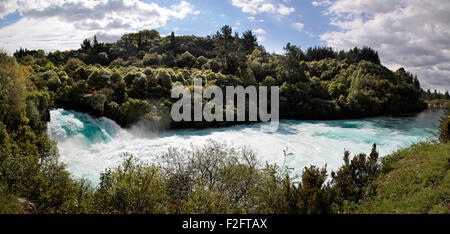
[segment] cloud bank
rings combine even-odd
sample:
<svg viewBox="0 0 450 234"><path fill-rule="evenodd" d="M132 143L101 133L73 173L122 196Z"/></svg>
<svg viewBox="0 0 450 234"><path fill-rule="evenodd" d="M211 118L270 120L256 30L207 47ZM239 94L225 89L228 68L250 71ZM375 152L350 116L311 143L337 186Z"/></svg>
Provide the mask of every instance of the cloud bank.
<svg viewBox="0 0 450 234"><path fill-rule="evenodd" d="M182 1L169 7L162 7L155 3L145 3L139 0L5 0L0 3L0 19L16 11L23 17L17 22L0 29L0 45L10 53L22 46L31 49L41 48L46 50L63 49L71 49L79 47L79 43L85 38L90 37L96 34L107 40L115 40L122 34L139 30L144 28L149 29L162 27L171 19L182 19L191 14L199 14L189 2Z"/></svg>
<svg viewBox="0 0 450 234"><path fill-rule="evenodd" d="M291 7L287 7L286 5L279 3L274 3L273 1L267 0L232 0L232 5L236 7L241 8L242 12L252 14L250 15L255 15L263 13L267 13L275 15L278 18L292 14L295 10L295 8Z"/></svg>
<svg viewBox="0 0 450 234"><path fill-rule="evenodd" d="M341 30L324 33L321 37L327 44L338 49L348 49L355 46L370 46L378 50L383 63L393 70L402 66L418 75L423 87L440 90L450 90L450 52L449 48L450 42L450 0L435 0L431 1L413 0L337 0L333 2L327 1L314 1L313 5L326 7L325 13L331 17L331 24L337 27Z"/></svg>

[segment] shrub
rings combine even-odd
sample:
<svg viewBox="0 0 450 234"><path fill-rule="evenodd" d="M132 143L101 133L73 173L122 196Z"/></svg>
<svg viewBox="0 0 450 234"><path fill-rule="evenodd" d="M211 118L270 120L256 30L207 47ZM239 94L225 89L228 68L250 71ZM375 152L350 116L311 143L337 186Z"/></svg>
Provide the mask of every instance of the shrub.
<svg viewBox="0 0 450 234"><path fill-rule="evenodd" d="M163 70L159 70L157 76L158 83L163 87L168 88L166 89L171 89L172 87L171 79L171 75L167 70L161 69Z"/></svg>
<svg viewBox="0 0 450 234"><path fill-rule="evenodd" d="M193 67L196 61L196 59L192 54L187 51L186 52L182 54L177 56L175 60L175 64L179 67Z"/></svg>
<svg viewBox="0 0 450 234"><path fill-rule="evenodd" d="M162 174L158 168L154 166L150 166L140 162L131 157L124 161L122 165L113 170L107 169L101 176L101 181L98 189L94 195L94 209L96 213L117 214L147 214L166 213L167 206L166 203L165 182Z"/></svg>
<svg viewBox="0 0 450 234"><path fill-rule="evenodd" d="M208 141L202 148L194 147L190 150L184 150L170 149L169 152L161 157L161 165L168 178L168 191L171 210L168 212L175 213L238 213L255 212L257 205L255 198L262 179L256 158L253 152L245 148L228 148L225 144L221 144L213 141Z"/></svg>
<svg viewBox="0 0 450 234"><path fill-rule="evenodd" d="M446 143L450 142L450 118L448 118L448 119L444 121L440 130L440 134L439 138L442 143Z"/></svg>
<svg viewBox="0 0 450 234"><path fill-rule="evenodd" d="M366 192L366 189L371 182L376 178L380 170L378 159L378 154L375 143L369 156L363 153L356 155L350 162L350 154L347 150L344 155L344 165L336 172L332 172L332 183L338 194L338 198L343 202L347 201L355 203L362 199Z"/></svg>
<svg viewBox="0 0 450 234"><path fill-rule="evenodd" d="M64 71L69 74L70 74L77 70L77 69L86 65L84 62L76 58L70 58L66 63L64 66Z"/></svg>
<svg viewBox="0 0 450 234"><path fill-rule="evenodd" d="M90 75L87 82L88 82L89 86L90 86L98 90L103 88L110 84L111 82L111 73L107 70L102 68L97 70L96 70L90 74Z"/></svg>
<svg viewBox="0 0 450 234"><path fill-rule="evenodd" d="M143 65L146 66L158 65L160 64L162 60L162 56L157 53L154 53L150 54L146 54L143 58Z"/></svg>
<svg viewBox="0 0 450 234"><path fill-rule="evenodd" d="M61 82L59 78L55 76L50 78L49 78L47 82L47 86L51 91L55 91L61 86Z"/></svg>

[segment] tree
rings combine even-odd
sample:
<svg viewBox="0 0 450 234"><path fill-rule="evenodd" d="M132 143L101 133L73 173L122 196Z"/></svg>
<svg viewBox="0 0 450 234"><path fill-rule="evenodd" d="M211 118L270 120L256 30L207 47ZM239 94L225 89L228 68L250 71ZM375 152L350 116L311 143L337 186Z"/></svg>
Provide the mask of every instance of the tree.
<svg viewBox="0 0 450 234"><path fill-rule="evenodd" d="M167 70L160 70L157 74L157 79L159 84L163 87L168 88L166 89L170 89L172 88L171 77L171 76Z"/></svg>
<svg viewBox="0 0 450 234"><path fill-rule="evenodd" d="M221 35L223 39L231 39L232 37L232 33L233 31L231 26L227 25L226 25L221 28Z"/></svg>
<svg viewBox="0 0 450 234"><path fill-rule="evenodd" d="M95 49L98 45L99 44L97 38L95 34L94 36L93 42L93 46Z"/></svg>
<svg viewBox="0 0 450 234"><path fill-rule="evenodd" d="M332 59L337 57L337 53L333 51L334 50L330 47L317 47L311 48L311 47L307 49L306 57L307 61L319 61L323 59Z"/></svg>
<svg viewBox="0 0 450 234"><path fill-rule="evenodd" d="M163 175L157 167L138 162L135 158L130 157L119 167L114 170L105 170L100 177L101 181L99 187L94 196L95 211L100 213L115 214L119 213L124 214L145 214L166 213L167 205L167 197L164 184Z"/></svg>
<svg viewBox="0 0 450 234"><path fill-rule="evenodd" d="M305 56L300 48L289 43L284 48L285 52L286 51L284 59L283 57L284 62L281 65L281 70L279 71L284 80L290 83L296 83L299 81L306 82L307 78L305 74L305 70L307 67L306 63L304 62Z"/></svg>
<svg viewBox="0 0 450 234"><path fill-rule="evenodd" d="M147 66L158 65L161 63L162 57L162 56L157 53L154 53L150 54L146 54L143 59L143 65Z"/></svg>
<svg viewBox="0 0 450 234"><path fill-rule="evenodd" d="M340 167L338 171L331 173L333 188L337 191L338 195L342 201L347 201L356 203L363 198L364 195L369 184L377 177L380 168L378 160L379 155L378 153L376 144L373 144L372 150L369 156L363 153L356 155L350 162L350 152L345 151L344 156L344 165Z"/></svg>
<svg viewBox="0 0 450 234"><path fill-rule="evenodd" d="M111 74L108 70L101 68L103 69L94 70L96 71L92 72L87 81L89 85L90 86L98 90L103 88L110 84L111 82Z"/></svg>
<svg viewBox="0 0 450 234"><path fill-rule="evenodd" d="M182 54L177 56L175 60L175 64L179 67L193 67L196 61L196 58L189 52L187 51Z"/></svg>
<svg viewBox="0 0 450 234"><path fill-rule="evenodd" d="M359 70L354 72L351 81L351 83L349 95L350 98L356 98L358 97L362 90L362 71L360 68Z"/></svg>
<svg viewBox="0 0 450 234"><path fill-rule="evenodd" d="M10 129L17 129L26 119L24 118L25 110L25 102L27 95L26 82L28 73L17 63L15 58L11 57L4 53L0 53L0 122L2 122Z"/></svg>
<svg viewBox="0 0 450 234"><path fill-rule="evenodd" d="M173 52L175 52L177 45L176 38L174 32L171 32L170 39L169 50Z"/></svg>
<svg viewBox="0 0 450 234"><path fill-rule="evenodd" d="M70 74L74 72L79 68L86 65L85 64L85 63L80 60L76 58L70 58L66 63L64 66L64 71L69 74Z"/></svg>
<svg viewBox="0 0 450 234"><path fill-rule="evenodd" d="M246 51L250 54L258 44L257 42L257 38L253 33L251 30L249 30L243 33L243 44Z"/></svg>
<svg viewBox="0 0 450 234"><path fill-rule="evenodd" d="M308 214L324 214L331 213L331 209L333 201L333 198L328 187L325 183L327 178L327 172L326 168L320 169L314 166L310 166L312 167L307 167L303 170L301 183L297 186L296 195L298 196L298 200L296 203L299 213Z"/></svg>
<svg viewBox="0 0 450 234"><path fill-rule="evenodd" d="M92 47L90 39L84 39L81 45L81 49L86 53L90 52L89 51Z"/></svg>

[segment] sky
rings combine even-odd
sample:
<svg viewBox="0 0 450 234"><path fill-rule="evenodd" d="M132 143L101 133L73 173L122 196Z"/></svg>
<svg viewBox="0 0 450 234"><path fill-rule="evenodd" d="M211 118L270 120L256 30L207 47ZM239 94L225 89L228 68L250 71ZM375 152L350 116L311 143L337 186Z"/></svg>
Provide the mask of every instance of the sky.
<svg viewBox="0 0 450 234"><path fill-rule="evenodd" d="M0 0L0 48L11 54L21 47L31 49L43 49L48 52L57 50L78 49L83 38L92 38L95 34L100 41L113 42L125 33L134 32L144 29L157 29L163 36L174 32L178 35L192 35L205 36L214 34L222 25L231 25L236 33L251 30L258 36L258 41L270 52L283 53L283 47L289 42L305 49L314 46L331 46L336 49L347 49L355 47L369 46L378 50L383 64L393 70L403 67L418 76L424 89L450 90L450 0L376 0L205 0L23 0Z"/></svg>

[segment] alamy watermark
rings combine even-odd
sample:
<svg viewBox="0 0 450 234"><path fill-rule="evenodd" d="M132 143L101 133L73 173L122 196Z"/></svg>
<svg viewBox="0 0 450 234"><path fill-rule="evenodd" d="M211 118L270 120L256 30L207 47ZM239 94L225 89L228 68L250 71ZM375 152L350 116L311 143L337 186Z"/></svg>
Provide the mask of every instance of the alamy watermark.
<svg viewBox="0 0 450 234"><path fill-rule="evenodd" d="M223 121L232 122L236 121L241 122L247 121L252 122L262 121L263 122L271 122L270 127L263 130L274 131L278 128L279 122L279 86L274 86L270 87L270 114L268 108L268 87L264 86L260 86L258 91L257 87L253 86L249 86L245 88L241 86L229 86L225 87L226 94L225 99L221 88L217 86L209 86L203 89L203 80L197 77L194 81L194 88L193 97L189 88L181 85L174 87L171 91L171 98L176 99L180 99L172 106L171 115L172 119L177 122L183 121L187 122L192 121L205 121L210 122L214 121L221 122ZM203 102L204 99L212 99L204 105ZM246 118L248 112L248 120Z"/></svg>

